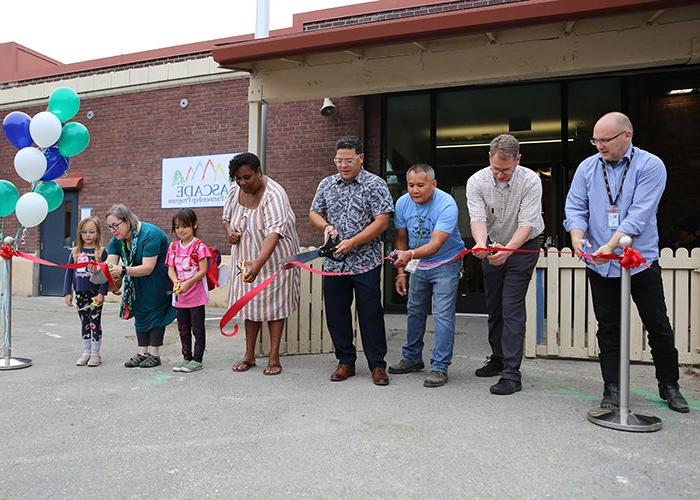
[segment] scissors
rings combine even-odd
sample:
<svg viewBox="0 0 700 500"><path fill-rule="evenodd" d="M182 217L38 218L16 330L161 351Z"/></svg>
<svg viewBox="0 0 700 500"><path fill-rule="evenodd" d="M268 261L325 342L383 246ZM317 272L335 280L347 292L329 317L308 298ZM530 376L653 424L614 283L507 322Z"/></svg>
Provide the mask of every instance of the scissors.
<svg viewBox="0 0 700 500"><path fill-rule="evenodd" d="M294 261L296 261L304 263L309 262L319 257L328 258L337 262L345 261L346 255L338 256L335 254L335 250L340 242L340 239L337 235L334 239L329 235L321 247L317 248L313 248L310 250L289 256L283 260L284 264Z"/></svg>
<svg viewBox="0 0 700 500"><path fill-rule="evenodd" d="M99 303L95 296L90 303L83 307L78 309L78 311L84 311L90 309L98 309L102 307L102 303Z"/></svg>

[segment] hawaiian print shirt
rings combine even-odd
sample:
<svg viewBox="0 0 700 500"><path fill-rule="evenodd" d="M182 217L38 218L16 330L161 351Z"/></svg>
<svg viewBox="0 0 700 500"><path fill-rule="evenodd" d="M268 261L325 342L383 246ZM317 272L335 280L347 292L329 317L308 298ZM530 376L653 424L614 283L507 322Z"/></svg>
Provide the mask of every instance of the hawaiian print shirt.
<svg viewBox="0 0 700 500"><path fill-rule="evenodd" d="M325 178L320 182L313 200L310 210L320 214L336 229L341 240L351 238L366 228L378 215L393 213L393 201L384 179L361 168L357 177L349 182L343 181L338 173ZM381 264L383 260L383 250L381 242L378 238L350 251L343 263L328 259L324 260L324 270L332 272L349 272L355 274L366 272Z"/></svg>

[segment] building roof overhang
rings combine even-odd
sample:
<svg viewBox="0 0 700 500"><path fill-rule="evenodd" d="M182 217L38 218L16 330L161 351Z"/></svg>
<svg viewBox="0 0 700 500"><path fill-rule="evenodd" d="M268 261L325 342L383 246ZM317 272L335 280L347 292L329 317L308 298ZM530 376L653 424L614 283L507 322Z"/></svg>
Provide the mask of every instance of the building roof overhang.
<svg viewBox="0 0 700 500"><path fill-rule="evenodd" d="M55 183L65 190L78 190L82 189L84 180L82 175L70 175L69 175L55 179Z"/></svg>
<svg viewBox="0 0 700 500"><path fill-rule="evenodd" d="M642 10L665 9L671 7L699 3L691 0L526 0L520 2L421 16L292 34L215 46L212 52L214 60L223 68L252 70L257 62L364 47L386 45L527 26L545 23L606 16Z"/></svg>

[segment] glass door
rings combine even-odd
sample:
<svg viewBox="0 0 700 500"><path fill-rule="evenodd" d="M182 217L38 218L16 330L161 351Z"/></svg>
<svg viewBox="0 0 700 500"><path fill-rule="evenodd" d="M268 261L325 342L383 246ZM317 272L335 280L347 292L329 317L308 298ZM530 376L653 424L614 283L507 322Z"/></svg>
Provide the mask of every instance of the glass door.
<svg viewBox="0 0 700 500"><path fill-rule="evenodd" d="M435 166L440 187L454 196L460 210L459 227L467 247L473 246L466 196L466 181L473 173L489 165L489 142L498 134L507 133L516 137L521 143L522 165L533 169L539 174L543 184L544 213L548 213L550 209L552 170L560 164L562 147L561 114L561 84L557 82L491 88L451 90L438 93L436 97L435 126ZM480 260L468 255L464 261L464 274L460 284L458 303L458 312L481 313L485 312L483 279ZM547 227L545 236L551 233L551 228Z"/></svg>

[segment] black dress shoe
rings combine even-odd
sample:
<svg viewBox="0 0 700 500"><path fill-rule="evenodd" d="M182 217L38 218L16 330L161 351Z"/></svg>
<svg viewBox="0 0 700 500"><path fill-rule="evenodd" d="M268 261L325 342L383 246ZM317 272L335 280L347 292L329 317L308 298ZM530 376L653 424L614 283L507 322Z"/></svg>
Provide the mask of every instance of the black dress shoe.
<svg viewBox="0 0 700 500"><path fill-rule="evenodd" d="M605 383L603 397L600 404L600 408L603 409L611 410L615 408L619 408L620 402L620 392L619 385L615 383Z"/></svg>
<svg viewBox="0 0 700 500"><path fill-rule="evenodd" d="M501 358L498 358L492 355L486 358L486 362L484 366L475 370L475 375L478 377L491 377L502 374L503 368L503 362Z"/></svg>
<svg viewBox="0 0 700 500"><path fill-rule="evenodd" d="M522 389L521 382L514 380L500 378L500 380L494 385L490 387L490 393L497 395L509 395L519 391Z"/></svg>
<svg viewBox="0 0 700 500"><path fill-rule="evenodd" d="M688 403L681 393L678 384L662 383L658 383L659 392L659 396L668 403L668 407L672 410L683 413L689 413L689 407Z"/></svg>

